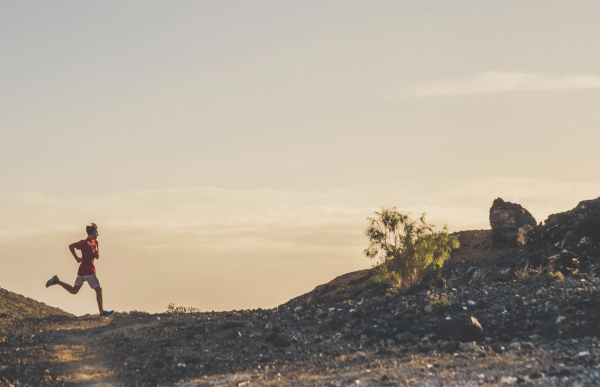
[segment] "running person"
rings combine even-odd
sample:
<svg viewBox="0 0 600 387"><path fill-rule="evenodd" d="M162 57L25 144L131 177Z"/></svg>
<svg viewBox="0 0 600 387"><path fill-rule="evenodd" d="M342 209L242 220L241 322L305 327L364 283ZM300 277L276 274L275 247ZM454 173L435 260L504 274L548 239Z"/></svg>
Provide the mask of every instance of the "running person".
<svg viewBox="0 0 600 387"><path fill-rule="evenodd" d="M102 289L96 274L96 270L94 264L94 260L99 258L99 244L97 239L98 235L97 225L92 223L85 228L89 238L74 243L69 246L69 249L76 261L80 264L76 280L74 286L68 284L59 280L58 276L54 276L46 283L46 287L58 284L72 294L77 294L81 288L84 282L87 282L91 288L95 290L100 316L108 317L115 311L107 311L103 309L103 304ZM80 250L82 256L80 259L76 254L75 249Z"/></svg>

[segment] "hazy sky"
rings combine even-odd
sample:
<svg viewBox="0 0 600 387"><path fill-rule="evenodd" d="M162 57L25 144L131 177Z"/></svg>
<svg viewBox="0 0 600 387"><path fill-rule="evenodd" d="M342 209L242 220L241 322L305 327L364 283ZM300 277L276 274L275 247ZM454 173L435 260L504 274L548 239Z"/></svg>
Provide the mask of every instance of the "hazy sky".
<svg viewBox="0 0 600 387"><path fill-rule="evenodd" d="M497 196L525 205L540 222L551 213L572 208L580 200L600 197L600 66L598 2L532 1L284 1L157 2L145 1L0 2L0 286L79 314L96 311L94 293L87 288L75 297L43 283L55 273L68 282L74 281L77 267L66 246L85 237L84 226L92 221L100 225L102 256L97 266L108 309L162 311L169 302L210 310L273 307L343 273L371 266L364 256L366 219L380 206L395 206L416 214L427 212L431 222L456 230L488 227L488 208Z"/></svg>

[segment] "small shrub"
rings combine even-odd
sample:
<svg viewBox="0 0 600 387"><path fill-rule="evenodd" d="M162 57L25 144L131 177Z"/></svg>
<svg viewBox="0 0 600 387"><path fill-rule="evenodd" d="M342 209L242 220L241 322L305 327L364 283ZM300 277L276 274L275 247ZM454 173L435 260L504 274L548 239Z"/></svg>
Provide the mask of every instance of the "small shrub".
<svg viewBox="0 0 600 387"><path fill-rule="evenodd" d="M193 307L176 306L174 303L169 303L166 308L166 312L169 314L177 314L196 313L200 313L201 309Z"/></svg>
<svg viewBox="0 0 600 387"><path fill-rule="evenodd" d="M445 299L441 299L437 300L433 300L429 302L430 307L431 306L434 311L440 311L450 307L451 306L451 302L449 300Z"/></svg>
<svg viewBox="0 0 600 387"><path fill-rule="evenodd" d="M557 282L563 281L565 277L564 276L560 271L555 271L557 272L550 273L550 279Z"/></svg>
<svg viewBox="0 0 600 387"><path fill-rule="evenodd" d="M525 280L530 278L531 276L529 269L529 264L526 264L524 268L515 271L515 273L516 277L520 280Z"/></svg>
<svg viewBox="0 0 600 387"><path fill-rule="evenodd" d="M424 213L418 220L413 220L407 215L398 211L394 208L388 209L382 208L375 218L368 218L369 226L365 233L369 239L370 245L364 252L367 257L376 261L373 271L373 280L378 283L388 283L401 289L405 289L420 282L425 272L429 270L439 270L450 257L451 251L459 247L458 236L450 235L445 227L440 231L434 231L434 226L426 223Z"/></svg>

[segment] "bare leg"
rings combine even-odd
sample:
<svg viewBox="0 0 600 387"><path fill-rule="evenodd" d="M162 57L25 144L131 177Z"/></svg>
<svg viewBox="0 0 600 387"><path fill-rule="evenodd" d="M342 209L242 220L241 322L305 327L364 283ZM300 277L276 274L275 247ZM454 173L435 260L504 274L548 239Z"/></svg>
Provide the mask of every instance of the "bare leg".
<svg viewBox="0 0 600 387"><path fill-rule="evenodd" d="M103 303L102 288L100 287L93 289L96 291L97 301L99 309L100 315L102 316L104 311L103 307Z"/></svg>
<svg viewBox="0 0 600 387"><path fill-rule="evenodd" d="M73 294L77 294L81 288L81 286L72 286L64 282L60 281L59 280L58 284L70 293Z"/></svg>

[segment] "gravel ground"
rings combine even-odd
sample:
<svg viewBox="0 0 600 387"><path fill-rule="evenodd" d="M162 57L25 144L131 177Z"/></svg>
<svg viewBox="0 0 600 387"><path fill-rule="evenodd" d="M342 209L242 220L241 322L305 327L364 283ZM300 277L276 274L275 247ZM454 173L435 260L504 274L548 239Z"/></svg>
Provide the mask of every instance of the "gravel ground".
<svg viewBox="0 0 600 387"><path fill-rule="evenodd" d="M487 283L404 294L318 306L178 315L153 315L136 312L119 314L109 319L94 317L56 317L41 319L0 318L0 386L198 386L211 385L234 386L254 385L341 386L359 385L396 386L463 386L517 384L529 386L600 386L600 344L598 340L600 304L597 300L600 281L592 277L574 276L561 281L541 276L518 281Z"/></svg>

